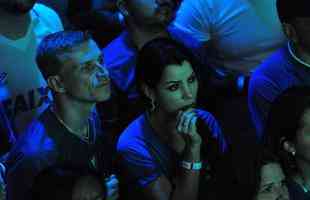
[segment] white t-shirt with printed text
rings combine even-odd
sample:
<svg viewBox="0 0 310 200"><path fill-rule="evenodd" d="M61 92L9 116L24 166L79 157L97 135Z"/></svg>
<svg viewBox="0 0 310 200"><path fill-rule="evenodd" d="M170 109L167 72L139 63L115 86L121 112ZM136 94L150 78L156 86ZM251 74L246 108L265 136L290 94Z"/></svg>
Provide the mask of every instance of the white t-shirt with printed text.
<svg viewBox="0 0 310 200"><path fill-rule="evenodd" d="M34 8L30 11L31 17L31 21L27 31L24 37L16 40L12 40L0 34L0 73L7 73L7 80L5 85L1 89L0 99L5 109L5 111L8 117L12 122L15 131L18 133L22 132L30 122L42 112L47 106L50 99L48 92L47 85L35 62L35 58L37 47L42 39L47 35L55 32L63 30L63 26L59 17L53 10L41 4L35 4Z"/></svg>

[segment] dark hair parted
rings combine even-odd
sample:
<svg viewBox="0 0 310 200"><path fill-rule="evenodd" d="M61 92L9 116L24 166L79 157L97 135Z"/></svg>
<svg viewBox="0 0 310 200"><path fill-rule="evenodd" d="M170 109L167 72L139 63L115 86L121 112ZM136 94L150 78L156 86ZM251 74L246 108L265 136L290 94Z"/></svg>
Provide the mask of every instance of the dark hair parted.
<svg viewBox="0 0 310 200"><path fill-rule="evenodd" d="M310 107L310 87L292 87L283 92L273 103L270 109L264 133L265 141L268 146L274 153L279 155L283 164L283 168L288 174L296 172L296 166L295 159L283 149L283 145L284 141L295 142L297 134L299 129L304 125L302 119L305 113Z"/></svg>
<svg viewBox="0 0 310 200"><path fill-rule="evenodd" d="M277 9L279 18L282 23L289 23L293 20L299 17L310 17L310 15L309 8L310 4L309 0L300 0L296 1L290 0L277 0Z"/></svg>
<svg viewBox="0 0 310 200"><path fill-rule="evenodd" d="M54 33L47 36L43 39L38 47L36 57L36 61L39 68L41 72L45 79L51 76L57 75L60 71L62 64L59 59L58 55L59 55L65 52L69 52L72 48L82 43L91 39L91 35L86 31L62 31Z"/></svg>
<svg viewBox="0 0 310 200"><path fill-rule="evenodd" d="M139 89L141 89L142 84L146 84L150 88L155 89L159 82L162 76L164 70L167 66L172 65L181 65L185 61L189 62L195 72L196 70L197 63L192 53L182 45L175 41L171 39L167 38L157 38L145 44L138 54L136 70L136 78ZM196 72L196 77L198 74Z"/></svg>

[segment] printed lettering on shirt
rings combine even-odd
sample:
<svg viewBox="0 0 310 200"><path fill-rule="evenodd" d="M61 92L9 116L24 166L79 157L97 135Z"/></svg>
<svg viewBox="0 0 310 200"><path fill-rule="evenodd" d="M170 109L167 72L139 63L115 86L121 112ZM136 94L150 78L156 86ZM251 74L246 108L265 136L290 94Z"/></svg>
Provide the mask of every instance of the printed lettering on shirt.
<svg viewBox="0 0 310 200"><path fill-rule="evenodd" d="M20 94L8 99L4 100L2 103L4 107L6 113L9 119L14 119L16 115L17 115L22 112L27 112L39 107L43 105L43 104L47 104L51 103L51 99L49 97L49 88L47 87L42 87L35 89L31 90L24 94Z"/></svg>

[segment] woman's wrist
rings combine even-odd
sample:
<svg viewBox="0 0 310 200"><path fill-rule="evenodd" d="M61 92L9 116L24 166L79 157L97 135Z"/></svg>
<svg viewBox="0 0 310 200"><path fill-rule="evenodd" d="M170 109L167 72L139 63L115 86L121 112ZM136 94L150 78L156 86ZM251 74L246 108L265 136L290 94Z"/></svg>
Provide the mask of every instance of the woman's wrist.
<svg viewBox="0 0 310 200"><path fill-rule="evenodd" d="M195 146L187 147L186 147L183 155L183 159L182 160L190 162L200 162L200 145Z"/></svg>

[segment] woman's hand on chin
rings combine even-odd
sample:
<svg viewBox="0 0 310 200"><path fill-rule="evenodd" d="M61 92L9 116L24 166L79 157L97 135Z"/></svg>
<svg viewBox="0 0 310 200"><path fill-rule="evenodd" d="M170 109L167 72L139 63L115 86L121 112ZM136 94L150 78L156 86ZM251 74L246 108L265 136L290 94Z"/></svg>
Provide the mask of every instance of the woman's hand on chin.
<svg viewBox="0 0 310 200"><path fill-rule="evenodd" d="M178 134L179 134L183 137L186 144L187 149L192 151L196 150L200 150L200 146L202 142L202 140L200 136L197 131L197 127L196 124L198 117L194 109L191 108L184 111L179 111L177 118L176 129Z"/></svg>

